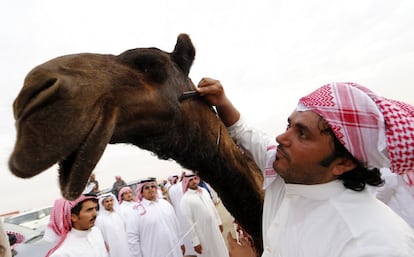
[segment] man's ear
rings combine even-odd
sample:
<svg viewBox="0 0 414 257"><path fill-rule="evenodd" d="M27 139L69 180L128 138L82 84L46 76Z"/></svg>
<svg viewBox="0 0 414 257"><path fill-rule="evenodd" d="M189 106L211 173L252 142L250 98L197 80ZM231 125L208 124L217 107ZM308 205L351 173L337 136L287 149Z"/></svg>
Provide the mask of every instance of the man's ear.
<svg viewBox="0 0 414 257"><path fill-rule="evenodd" d="M79 217L75 214L72 213L71 216L71 220L72 224L73 224L79 220Z"/></svg>
<svg viewBox="0 0 414 257"><path fill-rule="evenodd" d="M337 176L341 175L346 172L350 171L355 168L356 168L357 164L352 160L350 158L344 157L339 157L341 158L337 158L333 163L332 174Z"/></svg>

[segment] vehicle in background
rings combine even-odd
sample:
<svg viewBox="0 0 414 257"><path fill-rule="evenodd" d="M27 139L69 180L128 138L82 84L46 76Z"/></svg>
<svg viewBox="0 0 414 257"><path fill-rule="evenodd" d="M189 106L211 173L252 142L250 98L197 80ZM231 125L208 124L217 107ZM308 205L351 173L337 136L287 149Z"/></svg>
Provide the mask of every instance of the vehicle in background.
<svg viewBox="0 0 414 257"><path fill-rule="evenodd" d="M135 198L135 193L137 185L141 180L141 179L137 180L134 180L126 183L126 186L128 186L132 189L133 195ZM108 188L101 190L98 195L107 193L112 192L112 188ZM116 197L118 197L117 195Z"/></svg>
<svg viewBox="0 0 414 257"><path fill-rule="evenodd" d="M11 234L18 235L19 241L12 245L11 246L12 252L12 256L21 257L44 257L47 252L53 245L50 244L46 245L43 239L44 230L35 230L15 224L8 223L3 221L2 225L4 230L7 234ZM43 245L40 249L38 245Z"/></svg>
<svg viewBox="0 0 414 257"><path fill-rule="evenodd" d="M37 209L28 211L15 215L4 218L4 223L6 223L18 225L34 230L38 230L43 231L47 224L48 224L51 211L53 207L54 206L47 206L49 207L41 208Z"/></svg>
<svg viewBox="0 0 414 257"><path fill-rule="evenodd" d="M43 235L37 240L29 242L25 242L14 247L13 252L13 257L42 257L46 256L47 252L56 245L55 244L55 243L50 242L43 239Z"/></svg>
<svg viewBox="0 0 414 257"><path fill-rule="evenodd" d="M3 222L3 227L4 231L9 232L17 233L22 235L24 238L23 244L25 242L29 243L34 242L42 238L44 233L44 230L40 231L41 230L35 230L25 227L18 225L5 222Z"/></svg>

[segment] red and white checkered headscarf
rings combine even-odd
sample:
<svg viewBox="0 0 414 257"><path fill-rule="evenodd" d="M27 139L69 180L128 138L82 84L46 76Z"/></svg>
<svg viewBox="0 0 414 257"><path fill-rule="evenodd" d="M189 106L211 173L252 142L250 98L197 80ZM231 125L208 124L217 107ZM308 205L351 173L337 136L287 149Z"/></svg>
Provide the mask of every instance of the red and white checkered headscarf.
<svg viewBox="0 0 414 257"><path fill-rule="evenodd" d="M380 168L386 167L403 176L406 182L410 185L414 185L414 106L401 102L384 98L376 94L370 90L360 85L353 83L332 83L323 86L315 91L299 100L298 111L310 110L318 114L325 119L338 139L354 157L371 168L373 167Z"/></svg>
<svg viewBox="0 0 414 257"><path fill-rule="evenodd" d="M117 199L113 193L111 192L107 192L109 193L102 194L97 197L98 199L99 209L99 213L102 214L107 214L109 213L105 212L105 208L103 203L106 198L111 197L113 200L113 210L116 212L120 212L119 207L119 203Z"/></svg>
<svg viewBox="0 0 414 257"><path fill-rule="evenodd" d="M17 232L11 231L6 231L7 235L13 234L16 238L16 242L14 242L11 246L10 244L10 249L13 250L14 250L16 246L24 242L25 240L25 236Z"/></svg>
<svg viewBox="0 0 414 257"><path fill-rule="evenodd" d="M123 201L122 197L124 193L129 192L133 193L132 192L132 190L129 186L125 186L121 188L118 194L118 201L120 205Z"/></svg>
<svg viewBox="0 0 414 257"><path fill-rule="evenodd" d="M50 215L50 220L48 225L48 229L50 229L59 237L59 241L56 246L49 250L46 256L47 257L49 256L62 244L66 237L68 232L72 229L71 218L71 210L78 204L84 201L91 199L98 199L94 196L90 196L82 195L74 201L70 201L63 198L57 199L54 203L54 205Z"/></svg>

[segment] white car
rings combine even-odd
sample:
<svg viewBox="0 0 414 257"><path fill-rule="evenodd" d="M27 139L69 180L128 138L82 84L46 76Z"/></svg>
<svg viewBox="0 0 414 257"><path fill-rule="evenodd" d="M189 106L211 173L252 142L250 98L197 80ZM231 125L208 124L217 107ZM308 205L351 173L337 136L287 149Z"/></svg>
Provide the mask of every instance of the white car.
<svg viewBox="0 0 414 257"><path fill-rule="evenodd" d="M25 212L5 218L4 221L6 223L14 224L29 228L29 229L38 230L44 230L45 226L48 224L50 216L51 211L53 207L54 206L49 206L47 207L33 210Z"/></svg>
<svg viewBox="0 0 414 257"><path fill-rule="evenodd" d="M12 256L21 257L44 257L48 250L54 246L52 244L46 245L42 241L41 243L43 237L44 231L35 230L24 227L19 225L8 223L3 222L3 226L4 230L8 233L15 234L20 234L22 242L17 242L13 245L11 245L12 252ZM39 247L40 244L43 247Z"/></svg>

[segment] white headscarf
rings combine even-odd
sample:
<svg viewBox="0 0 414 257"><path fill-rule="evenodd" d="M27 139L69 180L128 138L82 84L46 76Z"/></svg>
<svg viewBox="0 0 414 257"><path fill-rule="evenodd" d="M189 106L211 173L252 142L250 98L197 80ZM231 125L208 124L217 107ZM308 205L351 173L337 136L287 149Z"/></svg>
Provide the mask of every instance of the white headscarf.
<svg viewBox="0 0 414 257"><path fill-rule="evenodd" d="M107 197L112 197L113 199L113 209L114 211L119 213L119 204L117 199L113 193L111 192L103 194L102 194L98 196L99 210L99 215L104 214L109 212L105 209L105 208L103 204L104 199L109 198Z"/></svg>

